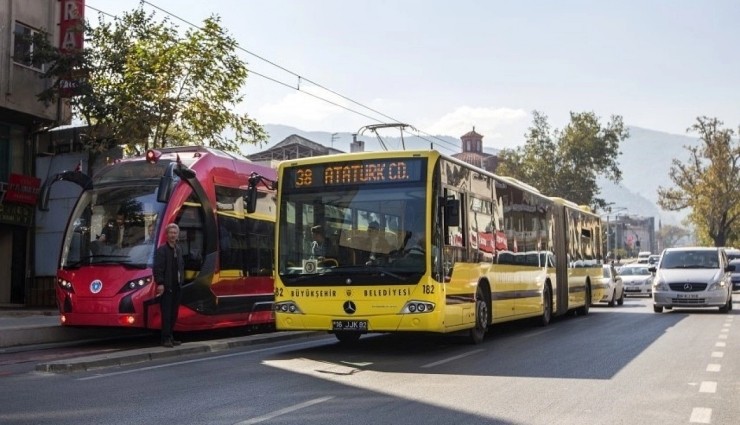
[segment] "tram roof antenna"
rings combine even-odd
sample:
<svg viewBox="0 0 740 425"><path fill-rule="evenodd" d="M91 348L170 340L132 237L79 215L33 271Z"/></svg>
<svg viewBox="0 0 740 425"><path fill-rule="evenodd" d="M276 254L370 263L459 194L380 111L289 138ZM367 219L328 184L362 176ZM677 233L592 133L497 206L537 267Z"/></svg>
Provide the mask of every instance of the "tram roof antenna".
<svg viewBox="0 0 740 425"><path fill-rule="evenodd" d="M387 128L399 128L401 136L401 142L404 151L405 149L405 143L403 135L403 131L407 126L416 131L414 127L408 124L400 123L388 123L386 124L374 124L361 127L358 131L359 136L363 134L365 130L369 130L373 132L376 136L383 150L387 151L388 149L385 143L380 136L377 131L378 129Z"/></svg>

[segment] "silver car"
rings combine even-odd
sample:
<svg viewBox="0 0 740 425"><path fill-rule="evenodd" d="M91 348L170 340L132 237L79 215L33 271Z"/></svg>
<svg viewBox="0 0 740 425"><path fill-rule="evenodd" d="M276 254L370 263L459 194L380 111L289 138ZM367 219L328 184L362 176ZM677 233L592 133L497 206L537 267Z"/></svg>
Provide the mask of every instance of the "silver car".
<svg viewBox="0 0 740 425"><path fill-rule="evenodd" d="M665 249L657 267L650 267L656 273L653 285L654 311L658 313L662 312L664 308L683 307L691 308L698 307L718 307L720 312L725 313L732 310L732 290L731 273L736 267L728 263L726 254L723 248L691 247Z"/></svg>
<svg viewBox="0 0 740 425"><path fill-rule="evenodd" d="M640 263L632 263L623 266L617 271L622 278L625 295L629 296L636 295L641 295L651 297L652 289L653 276L649 270L649 265Z"/></svg>

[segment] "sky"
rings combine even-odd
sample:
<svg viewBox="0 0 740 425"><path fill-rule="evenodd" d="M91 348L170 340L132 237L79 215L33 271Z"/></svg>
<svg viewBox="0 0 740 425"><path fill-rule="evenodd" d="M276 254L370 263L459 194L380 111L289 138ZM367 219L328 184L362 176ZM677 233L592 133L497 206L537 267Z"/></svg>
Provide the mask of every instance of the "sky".
<svg viewBox="0 0 740 425"><path fill-rule="evenodd" d="M189 26L179 18L198 25L208 16L220 16L222 25L245 51L238 51L252 71L243 90L245 98L239 109L263 124L283 124L307 131L356 132L365 125L393 122L407 123L425 134L459 137L472 129L483 135L484 148L512 148L523 144L535 110L546 115L552 128L560 129L567 125L571 112L593 112L606 124L614 114L622 117L626 125L681 135L701 116L716 117L735 130L740 126L740 24L740 2L733 0L624 0L607 2L588 0L523 0L519 1L447 0L150 0L142 6L162 18L171 13L170 19L184 30ZM138 7L139 0L86 0L86 5L115 16ZM96 21L98 12L88 6L85 11L86 19Z"/></svg>

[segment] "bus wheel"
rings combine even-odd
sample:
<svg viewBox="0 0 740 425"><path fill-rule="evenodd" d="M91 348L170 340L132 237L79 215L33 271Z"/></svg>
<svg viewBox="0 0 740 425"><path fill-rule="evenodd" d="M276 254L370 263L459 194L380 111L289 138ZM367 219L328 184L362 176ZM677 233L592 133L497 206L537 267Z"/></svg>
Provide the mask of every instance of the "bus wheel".
<svg viewBox="0 0 740 425"><path fill-rule="evenodd" d="M335 337L342 343L346 343L348 344L357 342L360 338L361 334L360 332L340 331L335 332Z"/></svg>
<svg viewBox="0 0 740 425"><path fill-rule="evenodd" d="M542 327L547 326L550 322L552 318L552 299L550 285L546 284L543 291L543 312L541 318L539 322Z"/></svg>
<svg viewBox="0 0 740 425"><path fill-rule="evenodd" d="M591 291L590 286L591 285L587 284L585 290L585 297L584 304L583 306L578 308L577 311L578 314L583 316L588 315L590 307L591 301Z"/></svg>
<svg viewBox="0 0 740 425"><path fill-rule="evenodd" d="M476 292L475 311L476 314L475 319L475 324L474 328L470 329L469 334L470 341L474 344L480 344L483 340L490 321L488 305L484 294L480 284Z"/></svg>

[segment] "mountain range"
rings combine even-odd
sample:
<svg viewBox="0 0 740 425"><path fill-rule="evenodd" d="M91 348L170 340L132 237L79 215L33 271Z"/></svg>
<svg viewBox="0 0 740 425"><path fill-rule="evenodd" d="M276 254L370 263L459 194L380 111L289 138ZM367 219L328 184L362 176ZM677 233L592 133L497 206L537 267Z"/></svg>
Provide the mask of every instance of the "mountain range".
<svg viewBox="0 0 740 425"><path fill-rule="evenodd" d="M623 177L619 184L615 184L605 179L600 179L601 196L612 205L612 216L617 214L646 217L655 217L656 223L679 225L689 211L674 212L664 211L657 206L657 187L673 187L669 172L673 159L685 162L689 157L686 147L699 145L698 137L672 134L653 130L628 126L629 136L620 146L619 164ZM278 143L291 135L296 134L317 143L349 153L353 137L352 133L336 133L320 131L304 131L290 126L275 124L268 124L264 126L269 135L268 145L250 147L246 154L263 150ZM382 142L389 149L426 149L432 147L446 154L453 154L461 151L459 137L446 136L402 137L397 137L383 137ZM365 151L382 150L381 142L375 137L365 134L356 136L358 140L365 141ZM483 150L493 154L499 152L497 148L488 147Z"/></svg>

